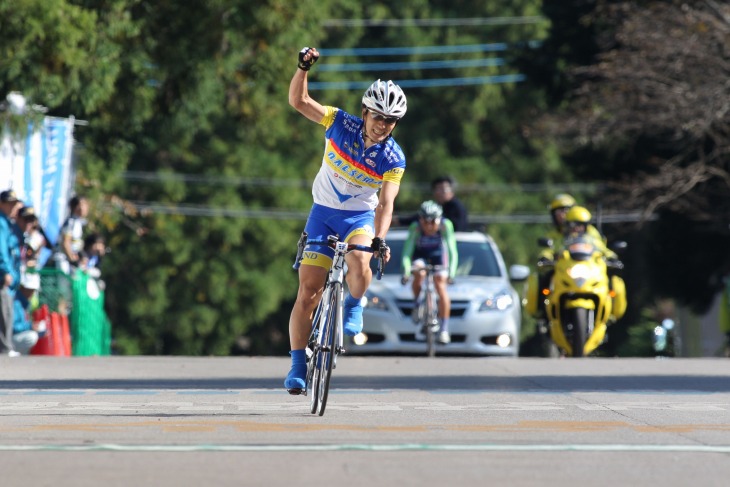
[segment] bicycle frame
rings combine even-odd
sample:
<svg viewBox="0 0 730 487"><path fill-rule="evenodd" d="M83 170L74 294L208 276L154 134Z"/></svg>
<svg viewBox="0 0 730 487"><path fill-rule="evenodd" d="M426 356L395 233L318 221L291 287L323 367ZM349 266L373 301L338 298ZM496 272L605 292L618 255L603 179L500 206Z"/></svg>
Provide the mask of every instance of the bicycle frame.
<svg viewBox="0 0 730 487"><path fill-rule="evenodd" d="M345 262L345 255L354 250L373 252L370 247L339 241L339 236L329 236L326 241L308 241L306 231L300 238L294 269L298 269L304 249L308 245L327 245L335 251L324 286L322 296L314 314L311 332L306 351L307 355L307 369L306 384L303 394L307 395L311 392L310 413L322 416L326 406L332 370L336 365L336 357L344 352L343 313ZM381 254L376 278L381 279L384 260Z"/></svg>

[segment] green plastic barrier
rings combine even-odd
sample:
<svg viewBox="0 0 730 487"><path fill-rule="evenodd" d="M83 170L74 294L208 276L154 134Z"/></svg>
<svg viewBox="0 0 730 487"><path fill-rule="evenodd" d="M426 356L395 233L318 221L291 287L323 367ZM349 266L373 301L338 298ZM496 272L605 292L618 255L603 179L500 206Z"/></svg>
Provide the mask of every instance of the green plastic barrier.
<svg viewBox="0 0 730 487"><path fill-rule="evenodd" d="M44 268L37 272L40 274L40 291L38 294L39 305L47 304L51 312L58 312L67 315L69 314L72 301L72 289L71 278L61 271L53 268Z"/></svg>
<svg viewBox="0 0 730 487"><path fill-rule="evenodd" d="M79 356L110 355L111 351L111 324L104 310L104 291L99 285L99 281L83 272L76 271L72 277L55 268L44 268L39 271L41 278L41 288L39 294L39 305L47 304L51 312L59 312L69 317L69 321L72 344L72 355Z"/></svg>
<svg viewBox="0 0 730 487"><path fill-rule="evenodd" d="M72 341L72 356L110 355L111 349L111 325L104 310L104 291L99 285L99 281L83 272L76 272L72 282L73 303L70 315L70 325Z"/></svg>

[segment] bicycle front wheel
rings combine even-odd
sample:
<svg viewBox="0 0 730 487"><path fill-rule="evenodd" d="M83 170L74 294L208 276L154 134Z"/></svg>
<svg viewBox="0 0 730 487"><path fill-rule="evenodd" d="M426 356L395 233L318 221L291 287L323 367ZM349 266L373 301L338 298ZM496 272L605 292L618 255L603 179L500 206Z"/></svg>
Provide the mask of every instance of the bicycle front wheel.
<svg viewBox="0 0 730 487"><path fill-rule="evenodd" d="M331 376L336 353L338 327L338 323L341 318L340 314L342 290L342 285L336 281L332 285L325 313L322 318L324 321L321 330L323 338L320 343L322 344L315 373L315 377L317 377L318 389L316 394L318 399L317 410L317 414L321 416L324 414L328 397Z"/></svg>
<svg viewBox="0 0 730 487"><path fill-rule="evenodd" d="M321 375L317 373L321 359L322 341L322 332L326 322L325 315L330 294L325 291L315 311L312 326L312 331L309 338L307 348L307 366L306 391L310 398L310 412L314 415L317 411L319 400L318 394L320 389L320 383Z"/></svg>
<svg viewBox="0 0 730 487"><path fill-rule="evenodd" d="M319 325L318 321L314 321L314 328L307 347L307 365L306 388L306 392L310 397L310 411L313 415L316 411L318 400L317 394L319 390L319 377L316 371L320 353L320 346L318 341L319 331Z"/></svg>

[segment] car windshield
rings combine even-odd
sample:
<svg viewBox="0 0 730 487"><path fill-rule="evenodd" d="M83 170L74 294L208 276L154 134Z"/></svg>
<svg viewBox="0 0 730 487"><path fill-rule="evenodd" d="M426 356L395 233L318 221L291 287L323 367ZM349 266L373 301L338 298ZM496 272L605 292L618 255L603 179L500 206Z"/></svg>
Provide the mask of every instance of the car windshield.
<svg viewBox="0 0 730 487"><path fill-rule="evenodd" d="M492 249L488 242L473 242L457 241L457 247L459 255L459 263L456 276L479 276L498 277L501 275L499 265ZM401 275L401 259L404 242L403 240L389 240L388 243L391 249L391 259L386 265L384 274L388 275ZM377 260L373 259L371 263L374 273L377 268Z"/></svg>

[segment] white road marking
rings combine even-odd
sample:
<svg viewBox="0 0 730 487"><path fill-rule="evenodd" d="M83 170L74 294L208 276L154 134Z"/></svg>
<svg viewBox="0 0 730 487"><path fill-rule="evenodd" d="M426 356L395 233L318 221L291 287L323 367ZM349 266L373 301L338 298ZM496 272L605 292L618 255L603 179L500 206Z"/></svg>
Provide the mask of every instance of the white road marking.
<svg viewBox="0 0 730 487"><path fill-rule="evenodd" d="M82 445L26 445L0 444L0 451L73 451L77 452L94 451L155 452L188 452L203 451L226 452L251 451L260 452L299 451L385 451L390 452L401 451L559 451L618 452L658 452L669 453L684 452L707 453L730 453L730 445L719 445L715 446L703 445L605 444L538 444L534 445L514 444L369 444L265 445L134 445L110 444Z"/></svg>
<svg viewBox="0 0 730 487"><path fill-rule="evenodd" d="M573 403L543 402L489 402L461 404L438 401L432 402L404 402L400 401L386 402L346 402L333 400L327 404L327 410L396 412L411 411L511 411L518 412L557 411L575 409L586 411L625 411L636 410L659 411L704 412L730 412L730 402L670 402L666 401L648 402L614 402L595 404L580 402ZM122 399L118 401L80 401L29 401L20 396L13 396L12 401L6 396L0 400L0 413L4 415L15 413L79 413L133 411L140 412L161 411L199 412L246 411L292 411L308 409L310 400L277 402L245 401L131 401Z"/></svg>

